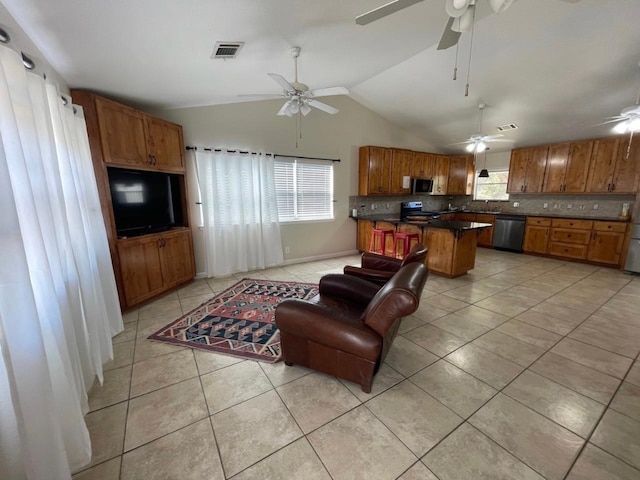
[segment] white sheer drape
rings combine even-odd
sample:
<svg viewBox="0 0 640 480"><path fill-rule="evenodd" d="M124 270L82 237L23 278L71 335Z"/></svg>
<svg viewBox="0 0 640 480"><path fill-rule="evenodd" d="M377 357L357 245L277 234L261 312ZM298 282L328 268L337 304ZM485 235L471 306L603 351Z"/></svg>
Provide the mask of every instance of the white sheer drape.
<svg viewBox="0 0 640 480"><path fill-rule="evenodd" d="M0 47L0 473L12 479L61 479L70 477L70 472L88 463L91 457L90 438L83 418L88 409L87 392L96 376L102 381L102 363L113 357L111 337L124 329L117 295L82 111L63 105L58 89L24 68L20 54L6 47Z"/></svg>
<svg viewBox="0 0 640 480"><path fill-rule="evenodd" d="M195 151L195 161L203 213L207 276L225 276L233 273L274 266L283 263L283 257L275 185L273 156L224 152Z"/></svg>

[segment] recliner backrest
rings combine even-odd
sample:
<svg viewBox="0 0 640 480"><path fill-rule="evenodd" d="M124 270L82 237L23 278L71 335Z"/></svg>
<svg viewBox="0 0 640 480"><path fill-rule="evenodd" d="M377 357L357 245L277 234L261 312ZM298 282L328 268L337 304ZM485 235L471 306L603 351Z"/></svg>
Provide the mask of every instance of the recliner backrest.
<svg viewBox="0 0 640 480"><path fill-rule="evenodd" d="M384 338L389 329L397 319L414 313L418 308L420 296L426 282L428 273L426 265L421 262L412 262L399 270L375 295L361 316L361 320L369 327Z"/></svg>
<svg viewBox="0 0 640 480"><path fill-rule="evenodd" d="M401 266L409 265L409 263L416 262L424 263L428 252L428 248L421 244L416 244L411 250L409 254L403 259Z"/></svg>

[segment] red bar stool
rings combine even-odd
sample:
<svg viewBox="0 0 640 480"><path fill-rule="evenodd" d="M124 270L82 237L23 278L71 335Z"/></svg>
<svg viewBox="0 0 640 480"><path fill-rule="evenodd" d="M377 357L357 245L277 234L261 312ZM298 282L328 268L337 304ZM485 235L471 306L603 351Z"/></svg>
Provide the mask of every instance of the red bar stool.
<svg viewBox="0 0 640 480"><path fill-rule="evenodd" d="M415 240L416 244L419 243L419 234L413 233L397 232L394 237L393 248L393 255L397 258L403 259L410 252L411 248L411 244L412 240ZM399 257L397 248L399 239L401 241L402 249L402 253Z"/></svg>
<svg viewBox="0 0 640 480"><path fill-rule="evenodd" d="M377 254L385 255L386 247L386 242L388 235L391 239L393 243L394 240L394 230L389 230L377 229L373 228L372 231L371 239L369 247L369 251ZM378 248L376 248L376 239L378 239Z"/></svg>

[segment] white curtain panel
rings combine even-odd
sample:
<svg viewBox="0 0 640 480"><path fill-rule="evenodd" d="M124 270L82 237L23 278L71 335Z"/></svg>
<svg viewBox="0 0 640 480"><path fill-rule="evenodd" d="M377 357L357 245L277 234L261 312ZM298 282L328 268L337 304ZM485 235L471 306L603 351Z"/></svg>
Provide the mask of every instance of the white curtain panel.
<svg viewBox="0 0 640 480"><path fill-rule="evenodd" d="M91 460L91 444L83 415L88 411L87 392L96 377L102 382L102 363L113 357L111 336L123 330L123 326L91 159L82 111L63 105L59 91L40 76L25 70L20 53L0 46L0 441L0 473L12 479L69 478L71 473Z"/></svg>
<svg viewBox="0 0 640 480"><path fill-rule="evenodd" d="M262 155L227 152L198 151L194 154L203 216L204 230L206 273L208 277L223 277L238 272L260 269L282 264L284 260L283 256L277 206L274 172L274 159L272 155Z"/></svg>

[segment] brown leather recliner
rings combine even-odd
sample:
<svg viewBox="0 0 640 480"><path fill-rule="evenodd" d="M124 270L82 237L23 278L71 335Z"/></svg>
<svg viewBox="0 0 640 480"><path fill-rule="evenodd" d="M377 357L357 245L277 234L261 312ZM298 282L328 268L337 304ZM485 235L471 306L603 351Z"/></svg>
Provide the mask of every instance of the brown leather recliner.
<svg viewBox="0 0 640 480"><path fill-rule="evenodd" d="M410 263L415 262L426 263L426 259L428 251L427 247L421 244L416 244L411 250L409 254L402 260L396 258L368 252L363 253L361 259L361 267L350 266L350 265L345 266L343 272L346 274L356 276L378 284L383 285L398 271L404 266Z"/></svg>
<svg viewBox="0 0 640 480"><path fill-rule="evenodd" d="M373 378L383 361L397 333L402 318L417 311L421 294L427 279L428 271L424 263L414 262L400 269L383 287L354 276L341 274L330 274L321 278L319 285L319 294L309 301L294 299L285 300L276 307L275 320L280 332L282 351L285 364L289 366L295 364L303 366L358 383L366 394L370 392Z"/></svg>

